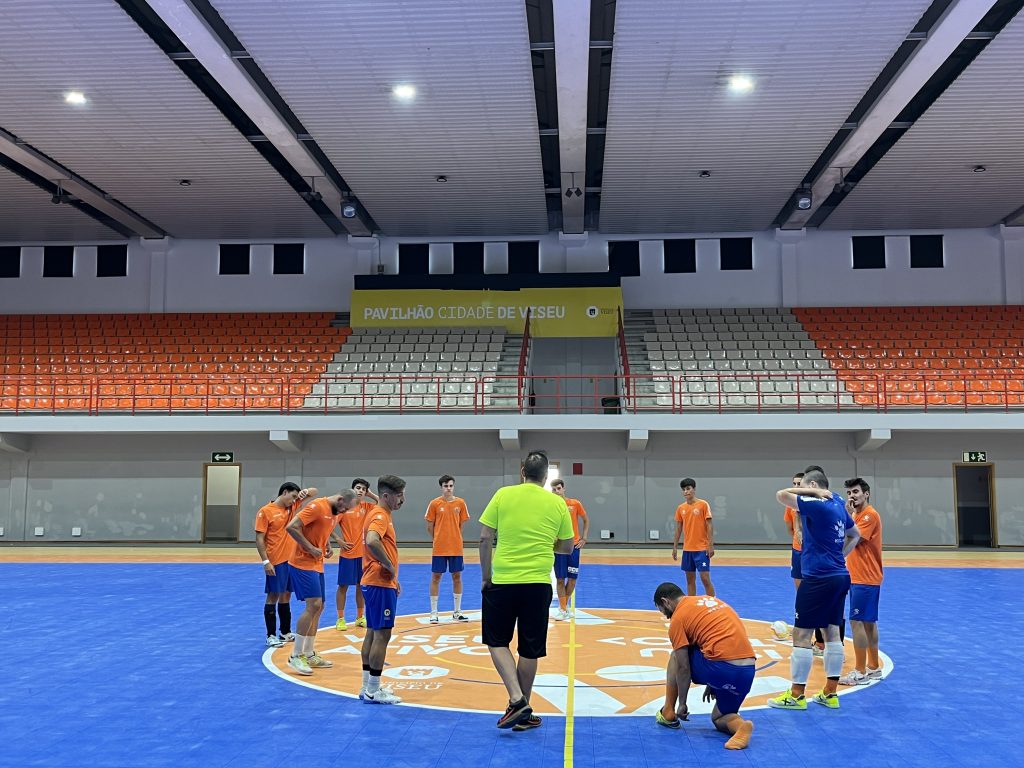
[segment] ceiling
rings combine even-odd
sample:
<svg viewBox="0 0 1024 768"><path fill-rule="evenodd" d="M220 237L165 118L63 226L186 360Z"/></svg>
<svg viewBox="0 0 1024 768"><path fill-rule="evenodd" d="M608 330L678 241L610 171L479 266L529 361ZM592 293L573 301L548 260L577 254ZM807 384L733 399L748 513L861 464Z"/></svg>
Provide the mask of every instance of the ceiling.
<svg viewBox="0 0 1024 768"><path fill-rule="evenodd" d="M1004 21L973 33L977 55L938 59L930 65L949 80L912 96L927 106L910 121L901 116L898 140L881 150L864 148L860 177L839 195L819 226L850 229L917 229L991 226L1011 219L1023 206L1024 19L1018 2L963 0L774 0L590 0L591 12L551 17L551 0L308 0L293 4L274 0L6 0L0 4L0 129L55 170L31 169L0 156L0 242L123 240L125 232L88 216L89 206L50 203L55 179L76 177L99 196L174 238L247 239L332 237L353 222L302 195L331 184L356 205L368 229L384 235L426 238L538 235L559 228L563 190L545 187L545 176L558 179L557 153L542 153L543 142L559 141L554 123L589 125L586 178L601 184L586 189L587 227L611 234L762 231L783 222L793 192L820 173L847 133L867 124L899 56L913 56L941 29L966 37L973 21L957 31L953 12L974 4L1003 10ZM275 113L319 169L315 178L293 162L241 96L231 68L260 93L257 113ZM222 69L210 67L189 35L168 33L158 15L167 8L213 30L223 44ZM560 41L589 34L591 59L569 80L554 79ZM728 80L738 73L753 78L750 93L730 93ZM394 97L393 86L415 84L417 97L407 103ZM73 89L86 94L88 104L71 107L62 96ZM578 104L589 105L589 115L568 114ZM546 129L538 131L538 99Z"/></svg>

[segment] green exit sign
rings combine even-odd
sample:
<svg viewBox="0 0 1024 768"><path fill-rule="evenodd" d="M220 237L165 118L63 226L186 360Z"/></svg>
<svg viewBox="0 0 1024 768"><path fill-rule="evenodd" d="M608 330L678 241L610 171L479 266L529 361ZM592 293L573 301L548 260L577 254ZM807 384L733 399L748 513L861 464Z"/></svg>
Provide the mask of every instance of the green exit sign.
<svg viewBox="0 0 1024 768"><path fill-rule="evenodd" d="M233 452L228 452L216 452L212 453L212 463L233 463L234 459Z"/></svg>
<svg viewBox="0 0 1024 768"><path fill-rule="evenodd" d="M987 463L987 456L986 452L973 451L975 452L963 452L963 461L967 463Z"/></svg>

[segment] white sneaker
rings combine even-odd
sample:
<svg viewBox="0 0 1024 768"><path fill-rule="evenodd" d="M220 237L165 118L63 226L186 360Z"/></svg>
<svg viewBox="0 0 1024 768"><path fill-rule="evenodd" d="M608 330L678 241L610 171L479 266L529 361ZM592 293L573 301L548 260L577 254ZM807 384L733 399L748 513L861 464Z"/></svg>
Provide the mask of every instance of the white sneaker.
<svg viewBox="0 0 1024 768"><path fill-rule="evenodd" d="M382 687L372 694L367 693L367 700L380 704L394 704L401 703L402 699L394 694L390 689Z"/></svg>
<svg viewBox="0 0 1024 768"><path fill-rule="evenodd" d="M435 624L439 623L438 613L430 613L429 623L434 624Z"/></svg>
<svg viewBox="0 0 1024 768"><path fill-rule="evenodd" d="M855 669L839 678L838 683L845 686L850 686L867 685L872 681L866 675Z"/></svg>
<svg viewBox="0 0 1024 768"><path fill-rule="evenodd" d="M275 635L268 635L266 639L266 645L269 647L273 647L275 648L284 645L283 641L282 641Z"/></svg>
<svg viewBox="0 0 1024 768"><path fill-rule="evenodd" d="M453 621L460 622L468 622L470 617L460 612L453 612Z"/></svg>
<svg viewBox="0 0 1024 768"><path fill-rule="evenodd" d="M881 668L875 669L869 668L871 667L866 667L865 678L869 680L881 680L883 676L883 672Z"/></svg>
<svg viewBox="0 0 1024 768"><path fill-rule="evenodd" d="M290 656L288 662L288 666L294 670L299 674L304 675L312 675L313 671L304 655L300 655L296 656Z"/></svg>
<svg viewBox="0 0 1024 768"><path fill-rule="evenodd" d="M574 609L570 609L566 611L566 616L571 619L575 619L576 615Z"/></svg>
<svg viewBox="0 0 1024 768"><path fill-rule="evenodd" d="M564 621L568 619L568 612L564 610L560 609L556 613L554 617L556 621Z"/></svg>
<svg viewBox="0 0 1024 768"><path fill-rule="evenodd" d="M296 635L290 632L286 634L279 635L279 639L284 643L294 642Z"/></svg>
<svg viewBox="0 0 1024 768"><path fill-rule="evenodd" d="M358 696L359 700L369 700L370 697L367 689L364 684L360 689Z"/></svg>

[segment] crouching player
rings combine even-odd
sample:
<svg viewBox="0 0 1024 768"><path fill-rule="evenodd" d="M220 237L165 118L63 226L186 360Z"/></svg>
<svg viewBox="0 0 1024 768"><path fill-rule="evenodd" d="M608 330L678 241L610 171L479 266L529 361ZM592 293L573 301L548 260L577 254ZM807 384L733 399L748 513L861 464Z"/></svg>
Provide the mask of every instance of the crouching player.
<svg viewBox="0 0 1024 768"><path fill-rule="evenodd" d="M743 749L748 746L754 727L753 722L739 717L738 711L752 685L755 673L755 655L742 621L731 607L716 597L704 596L685 596L681 588L667 581L659 586L654 595L655 606L670 621L669 632L673 651L669 658L666 677L666 699L664 707L655 715L658 724L671 728L680 728L680 720L688 719L687 695L691 682L705 685L704 701L716 700L711 717L715 728L730 737L725 744L726 749Z"/></svg>

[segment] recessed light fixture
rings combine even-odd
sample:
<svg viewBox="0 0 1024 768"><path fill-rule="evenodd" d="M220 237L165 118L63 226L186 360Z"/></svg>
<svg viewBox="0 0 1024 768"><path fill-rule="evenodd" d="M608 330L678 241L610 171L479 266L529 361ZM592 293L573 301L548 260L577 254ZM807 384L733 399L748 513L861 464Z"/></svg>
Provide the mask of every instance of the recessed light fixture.
<svg viewBox="0 0 1024 768"><path fill-rule="evenodd" d="M728 81L728 87L731 92L738 94L746 93L750 91L754 88L754 82L752 78L746 75L737 74L730 77Z"/></svg>
<svg viewBox="0 0 1024 768"><path fill-rule="evenodd" d="M82 92L76 91L70 91L64 94L64 99L66 103L77 106L83 105L87 103L87 98Z"/></svg>
<svg viewBox="0 0 1024 768"><path fill-rule="evenodd" d="M699 173L699 178L710 178L712 173L708 170L701 170Z"/></svg>
<svg viewBox="0 0 1024 768"><path fill-rule="evenodd" d="M341 215L345 218L353 218L357 215L357 210L355 205L350 203L342 204L341 211Z"/></svg>
<svg viewBox="0 0 1024 768"><path fill-rule="evenodd" d="M189 179L182 179L178 181L179 186L185 187L189 187L192 185L192 181Z"/></svg>
<svg viewBox="0 0 1024 768"><path fill-rule="evenodd" d="M447 176L443 175L439 175L435 177L435 181L438 183L447 183L448 179Z"/></svg>
<svg viewBox="0 0 1024 768"><path fill-rule="evenodd" d="M410 101L415 98L417 91L415 86L411 84L397 84L392 89L392 94L401 101Z"/></svg>
<svg viewBox="0 0 1024 768"><path fill-rule="evenodd" d="M982 165L975 165L972 169L972 173L983 173L987 171L986 166Z"/></svg>

